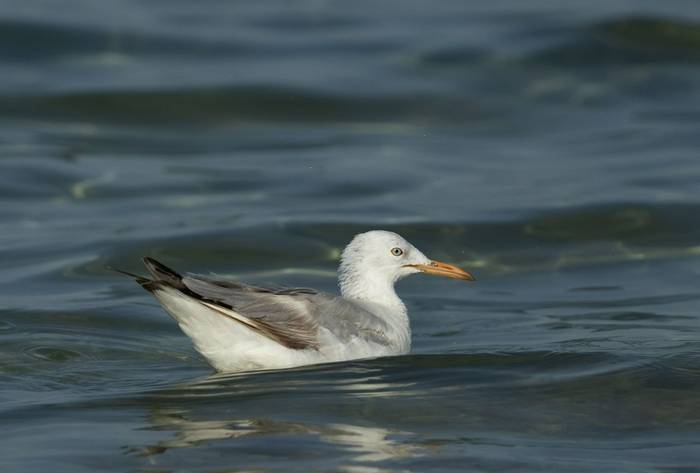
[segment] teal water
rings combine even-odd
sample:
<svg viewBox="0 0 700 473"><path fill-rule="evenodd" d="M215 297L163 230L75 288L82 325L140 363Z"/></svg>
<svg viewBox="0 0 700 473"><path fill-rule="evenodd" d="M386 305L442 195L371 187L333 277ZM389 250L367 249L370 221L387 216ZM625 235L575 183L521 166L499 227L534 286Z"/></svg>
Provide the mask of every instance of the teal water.
<svg viewBox="0 0 700 473"><path fill-rule="evenodd" d="M700 6L694 1L489 2L166 2L66 0L59 5L33 1L5 5L0 11L0 298L0 470L10 472L208 472L241 471L300 472L697 472L700 464ZM339 252L354 234L375 227L399 232L431 257L465 266L479 278L475 284L416 276L398 284L414 324L412 355L269 372L216 376L156 302L130 281L105 269L110 265L141 273L140 256L150 254L183 271L215 272L258 283L293 284L334 291Z"/></svg>

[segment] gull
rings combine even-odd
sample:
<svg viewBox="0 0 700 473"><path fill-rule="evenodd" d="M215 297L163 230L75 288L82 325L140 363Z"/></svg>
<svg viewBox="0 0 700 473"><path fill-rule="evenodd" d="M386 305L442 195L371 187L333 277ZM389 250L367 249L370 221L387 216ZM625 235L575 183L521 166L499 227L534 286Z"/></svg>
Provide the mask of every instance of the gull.
<svg viewBox="0 0 700 473"><path fill-rule="evenodd" d="M182 275L150 257L142 259L152 278L147 278L123 271L153 295L192 341L196 349L218 372L229 372L289 368L304 365L405 354L411 350L411 329L406 307L393 288L397 281L412 274L422 273L469 281L475 280L470 273L453 265L432 260L399 235L390 231L374 230L356 235L343 251L338 271L340 296L305 288L269 288L251 285L233 280L193 274Z"/></svg>

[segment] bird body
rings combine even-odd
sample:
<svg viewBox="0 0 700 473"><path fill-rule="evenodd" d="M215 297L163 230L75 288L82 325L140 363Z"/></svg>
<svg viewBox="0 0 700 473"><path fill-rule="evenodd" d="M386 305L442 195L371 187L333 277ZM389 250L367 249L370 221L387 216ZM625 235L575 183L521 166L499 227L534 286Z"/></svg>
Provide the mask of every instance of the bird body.
<svg viewBox="0 0 700 473"><path fill-rule="evenodd" d="M306 288L269 289L230 280L190 274L181 275L151 258L143 258L152 279L129 274L156 298L192 340L196 349L216 370L225 372L283 368L320 363L403 354L410 351L411 341L410 323L405 306L394 290L394 283L407 275L422 272L466 280L474 280L470 274L454 266L432 261L400 236L391 232L375 230L357 235L343 251L339 272L341 297Z"/></svg>

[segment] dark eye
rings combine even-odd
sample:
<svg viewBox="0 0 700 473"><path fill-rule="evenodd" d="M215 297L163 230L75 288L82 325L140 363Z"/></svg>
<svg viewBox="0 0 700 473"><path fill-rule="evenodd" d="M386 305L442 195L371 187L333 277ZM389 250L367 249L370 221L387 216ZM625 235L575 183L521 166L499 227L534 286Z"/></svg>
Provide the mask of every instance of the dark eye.
<svg viewBox="0 0 700 473"><path fill-rule="evenodd" d="M401 248L395 247L391 249L391 254L395 256L400 256L403 254L403 250Z"/></svg>

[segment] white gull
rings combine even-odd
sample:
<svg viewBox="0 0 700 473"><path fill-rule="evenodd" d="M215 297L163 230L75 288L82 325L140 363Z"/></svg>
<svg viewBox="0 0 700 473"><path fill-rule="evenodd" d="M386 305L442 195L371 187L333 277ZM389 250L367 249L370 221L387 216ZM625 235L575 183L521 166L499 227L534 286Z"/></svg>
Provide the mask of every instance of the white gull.
<svg viewBox="0 0 700 473"><path fill-rule="evenodd" d="M475 280L469 273L453 265L431 260L397 233L375 230L356 235L343 251L338 273L341 297L306 288L269 289L231 280L191 274L181 275L151 258L144 258L144 262L151 275L150 279L127 273L156 297L165 309L192 340L196 349L216 370L224 372L287 368L297 366L354 359L404 354L410 351L411 333L406 307L395 292L394 284L403 277L420 272L469 281Z"/></svg>

